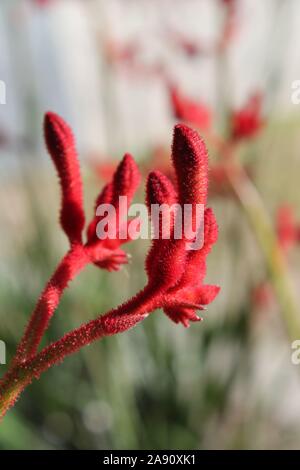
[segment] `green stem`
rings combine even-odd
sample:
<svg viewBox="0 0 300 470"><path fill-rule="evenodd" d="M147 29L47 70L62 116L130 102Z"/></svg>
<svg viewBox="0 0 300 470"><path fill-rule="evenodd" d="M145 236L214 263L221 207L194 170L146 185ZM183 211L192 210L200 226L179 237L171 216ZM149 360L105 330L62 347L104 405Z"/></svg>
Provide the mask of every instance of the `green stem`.
<svg viewBox="0 0 300 470"><path fill-rule="evenodd" d="M262 200L256 188L240 164L235 161L235 168L240 171L234 172L230 171L233 165L228 165L227 177L248 219L254 230L258 242L264 255L271 280L280 305L282 315L286 328L288 334L291 340L300 339L300 316L297 301L295 294L286 260L274 231L273 225Z"/></svg>
<svg viewBox="0 0 300 470"><path fill-rule="evenodd" d="M262 199L259 193L237 158L236 149L236 143L227 141L215 134L210 133L205 136L207 140L217 151L221 156L226 173L227 179L233 191L240 203L254 231L255 235L265 259L270 278L281 309L281 314L285 324L285 328L289 337L292 341L296 339L300 339L300 314L293 284L290 275L286 259L278 241L272 222Z"/></svg>

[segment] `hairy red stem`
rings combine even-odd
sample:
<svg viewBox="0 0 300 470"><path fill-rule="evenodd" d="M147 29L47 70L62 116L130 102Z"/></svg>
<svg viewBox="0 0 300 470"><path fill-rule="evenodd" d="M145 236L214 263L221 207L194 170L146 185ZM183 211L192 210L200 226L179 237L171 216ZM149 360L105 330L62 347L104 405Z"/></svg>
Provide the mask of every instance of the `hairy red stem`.
<svg viewBox="0 0 300 470"><path fill-rule="evenodd" d="M21 362L35 354L42 338L56 309L59 304L62 294L68 285L76 276L90 261L87 250L81 245L77 244L72 246L69 251L62 260L47 284L39 299L31 318L27 326L23 337L18 347L14 362Z"/></svg>
<svg viewBox="0 0 300 470"><path fill-rule="evenodd" d="M101 338L129 330L142 320L146 318L148 312L152 311L159 306L160 296L155 293L150 287L147 287L134 297L120 306L66 334L62 338L46 347L38 354L20 363L14 362L9 370L0 381L0 419L4 416L9 409L14 406L15 402L26 387L31 383L34 378L38 379L42 373L51 367L63 361L65 357L76 352L85 346Z"/></svg>

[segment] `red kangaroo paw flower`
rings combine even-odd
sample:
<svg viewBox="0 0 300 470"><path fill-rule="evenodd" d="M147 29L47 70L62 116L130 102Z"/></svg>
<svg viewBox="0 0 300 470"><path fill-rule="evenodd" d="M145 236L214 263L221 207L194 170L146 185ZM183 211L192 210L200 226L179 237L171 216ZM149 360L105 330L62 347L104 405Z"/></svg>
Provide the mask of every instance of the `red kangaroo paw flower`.
<svg viewBox="0 0 300 470"><path fill-rule="evenodd" d="M261 94L257 93L250 97L248 101L245 106L241 109L232 113L231 136L232 140L237 141L243 139L251 138L257 135L263 126L265 122L261 115L262 111L262 98Z"/></svg>
<svg viewBox="0 0 300 470"><path fill-rule="evenodd" d="M172 157L177 179L178 192L166 176L159 172L152 172L148 178L146 200L154 227L157 221L153 220L152 204L164 204L169 208L176 203L176 210L170 214L170 238L162 239L165 229L163 215L159 220L161 226L156 227L160 238L154 241L146 260L148 283L140 292L120 306L70 332L38 353L37 348L64 291L68 284L86 264L93 263L100 267L110 270L117 270L121 264L127 262L126 254L119 248L123 240L100 240L95 237L96 218L93 219L88 229L88 241L84 246L81 242L81 233L84 221L81 198L81 182L71 130L58 116L48 113L45 122L46 141L61 181L63 195L62 224L72 243L70 250L60 264L44 290L32 315L9 371L0 381L0 419L13 404L23 389L50 367L60 362L68 355L100 338L128 330L144 319L157 308L161 308L176 323L180 322L186 327L192 322L201 320L195 313L213 300L219 291L219 286L203 284L206 270L206 258L217 237L217 225L211 209L206 209L203 223L204 227L204 244L199 250L190 250L185 231L180 238L175 236L176 225L182 216L181 212L185 204L191 204L193 208L198 204L206 205L208 178L208 155L204 144L196 132L184 125L175 126L172 151ZM139 184L140 176L132 156L126 154L114 175L113 182L106 186L98 198L96 203L111 203L117 212L121 211L119 196L128 196L126 211ZM71 220L76 212L79 222L73 219L73 226Z"/></svg>
<svg viewBox="0 0 300 470"><path fill-rule="evenodd" d="M212 114L210 109L206 105L202 103L196 102L187 97L182 94L176 86L170 84L168 88L169 88L169 94L170 100L175 118L194 126L200 130L207 131L211 128L212 124Z"/></svg>
<svg viewBox="0 0 300 470"><path fill-rule="evenodd" d="M109 238L102 239L97 237L97 226L104 216L98 216L96 214L89 225L87 232L87 248L91 257L94 259L94 263L99 267L107 269L111 271L120 269L121 265L127 263L127 257L125 253L119 249L120 245L131 240L128 231L128 224L127 220L122 220L127 214L129 206L140 183L141 176L133 157L129 154L125 154L114 174L112 182L105 186L96 201L95 212L100 205L105 204L111 204L114 208L114 215L117 219L116 232L113 238ZM121 208L119 198L123 196L127 197L124 207ZM121 237L120 232L125 230L125 237Z"/></svg>
<svg viewBox="0 0 300 470"><path fill-rule="evenodd" d="M79 165L72 131L62 118L52 112L48 112L45 117L44 125L44 129L46 144L50 155L55 165L60 180L62 192L62 203L60 219L62 228L68 237L71 243L77 242L81 244L81 236L85 221L82 197L82 184Z"/></svg>
<svg viewBox="0 0 300 470"><path fill-rule="evenodd" d="M206 258L217 238L218 229L214 215L211 209L206 209L203 223L204 235L204 243L201 249L195 250L187 250L186 240L184 236L177 240L174 236L174 227L180 215L175 210L175 215L171 221L171 235L169 240L155 240L146 260L146 268L149 280L149 285L155 289L160 298L159 303L167 315L176 322L180 322L187 326L190 321L196 321L197 317L195 310L202 309L202 304L208 304L213 300L219 291L219 286L206 286L202 284L206 271ZM172 151L172 158L178 182L178 197L171 182L159 172L154 172L149 175L147 186L147 202L149 209L151 204L165 204L170 206L178 201L183 209L185 204L191 204L193 208L198 204L206 205L208 184L208 155L205 145L196 132L184 125L176 125L174 132ZM162 234L164 227L160 227L159 233Z"/></svg>
<svg viewBox="0 0 300 470"><path fill-rule="evenodd" d="M60 301L62 295L69 282L89 263L94 262L98 267L112 271L118 270L121 265L128 262L126 253L118 248L119 242L114 249L101 245L96 235L96 219L92 221L88 229L88 239L95 242L93 246L87 244L83 246L81 242L81 234L84 222L84 215L82 205L82 188L81 179L73 135L71 130L62 118L53 113L46 113L44 127L46 143L50 154L55 164L60 179L62 190L62 200L61 223L70 240L72 246L69 252L61 262L45 288L37 304L17 351L16 360L20 362L35 353L41 340ZM130 202L139 181L138 171L135 163L131 156L126 155L120 165L112 183L104 188L97 200L97 205L107 203L117 203L118 194L128 196Z"/></svg>

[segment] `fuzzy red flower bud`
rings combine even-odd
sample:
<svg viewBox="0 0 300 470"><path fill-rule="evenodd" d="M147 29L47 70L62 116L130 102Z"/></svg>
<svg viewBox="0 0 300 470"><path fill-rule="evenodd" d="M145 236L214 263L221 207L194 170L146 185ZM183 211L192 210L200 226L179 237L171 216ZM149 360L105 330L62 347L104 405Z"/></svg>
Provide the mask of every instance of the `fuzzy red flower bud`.
<svg viewBox="0 0 300 470"><path fill-rule="evenodd" d="M138 168L133 158L130 154L126 153L123 158L116 171L114 175L113 182L113 202L118 203L118 197L126 194L129 206L137 189L139 185L141 180L141 176Z"/></svg>
<svg viewBox="0 0 300 470"><path fill-rule="evenodd" d="M172 157L178 183L179 199L182 204L206 204L208 187L208 153L204 142L200 137L197 132L185 125L175 125L172 149Z"/></svg>
<svg viewBox="0 0 300 470"><path fill-rule="evenodd" d="M78 159L73 134L70 128L61 117L54 113L48 112L45 117L44 124L44 131L47 148L56 168L60 181L62 193L62 202L60 218L61 226L68 237L71 243L77 242L81 243L82 231L84 226L85 220L83 205L82 184Z"/></svg>

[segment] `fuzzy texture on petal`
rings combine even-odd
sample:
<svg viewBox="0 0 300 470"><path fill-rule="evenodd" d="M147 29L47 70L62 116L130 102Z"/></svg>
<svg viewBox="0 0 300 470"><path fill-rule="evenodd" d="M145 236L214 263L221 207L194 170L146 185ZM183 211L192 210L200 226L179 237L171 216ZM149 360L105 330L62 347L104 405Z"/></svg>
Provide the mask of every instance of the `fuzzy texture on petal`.
<svg viewBox="0 0 300 470"><path fill-rule="evenodd" d="M153 226L153 230L159 234L159 238L153 240L151 248L146 259L146 269L148 276L155 275L154 273L158 268L157 260L160 260L160 255L164 250L170 239L173 238L173 233L175 213L172 209L177 202L177 193L171 181L162 173L158 171L154 171L149 174L147 182L146 193L146 202L150 216L151 216L151 209L155 204L164 205L164 212L159 214L159 219L156 221L151 220ZM162 239L163 231L166 236L169 235L169 239ZM170 225L168 227L164 225Z"/></svg>
<svg viewBox="0 0 300 470"><path fill-rule="evenodd" d="M172 150L172 158L176 173L178 183L179 199L181 204L206 204L207 200L208 184L208 153L204 142L196 131L183 124L175 125L174 132Z"/></svg>

